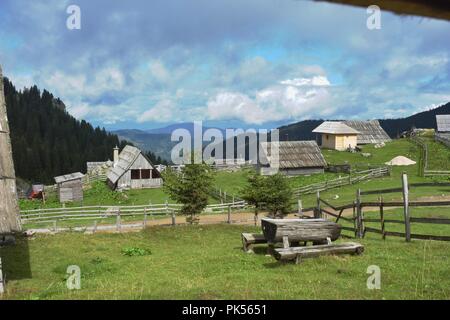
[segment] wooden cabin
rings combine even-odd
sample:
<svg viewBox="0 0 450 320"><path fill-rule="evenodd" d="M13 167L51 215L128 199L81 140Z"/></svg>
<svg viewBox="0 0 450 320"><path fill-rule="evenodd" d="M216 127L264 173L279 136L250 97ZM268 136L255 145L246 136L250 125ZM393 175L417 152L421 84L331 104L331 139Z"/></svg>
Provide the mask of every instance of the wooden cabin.
<svg viewBox="0 0 450 320"><path fill-rule="evenodd" d="M278 172L289 176L306 175L317 173L323 173L324 169L327 164L323 156L319 147L315 141L280 141L278 142L263 142L259 145L262 151L262 155L258 164L260 173L263 175L272 175ZM277 146L278 148L278 155L276 155L276 151L274 151Z"/></svg>
<svg viewBox="0 0 450 320"><path fill-rule="evenodd" d="M450 115L436 115L437 132L440 133L446 134L450 134Z"/></svg>
<svg viewBox="0 0 450 320"><path fill-rule="evenodd" d="M72 173L60 176L54 178L57 186L57 192L60 203L82 201L83 199L83 182L82 180L84 176L81 172Z"/></svg>
<svg viewBox="0 0 450 320"><path fill-rule="evenodd" d="M19 213L17 192L14 165L12 155L11 142L9 132L9 127L6 109L6 105L4 95L3 79L1 65L0 68L0 243L4 241L4 237L9 234L21 231L21 225Z"/></svg>
<svg viewBox="0 0 450 320"><path fill-rule="evenodd" d="M160 173L147 157L137 148L133 146L127 145L119 154L115 148L113 166L109 171L107 177L107 181L110 188L114 190L129 189L154 188L162 187L163 182Z"/></svg>
<svg viewBox="0 0 450 320"><path fill-rule="evenodd" d="M355 148L357 145L358 131L341 122L337 121L325 121L311 132L321 134L321 148L332 149L342 151Z"/></svg>
<svg viewBox="0 0 450 320"><path fill-rule="evenodd" d="M358 131L357 140L357 145L373 144L377 144L384 143L391 141L389 136L381 126L378 120L361 121L359 120L347 120L342 122L342 123L357 131Z"/></svg>

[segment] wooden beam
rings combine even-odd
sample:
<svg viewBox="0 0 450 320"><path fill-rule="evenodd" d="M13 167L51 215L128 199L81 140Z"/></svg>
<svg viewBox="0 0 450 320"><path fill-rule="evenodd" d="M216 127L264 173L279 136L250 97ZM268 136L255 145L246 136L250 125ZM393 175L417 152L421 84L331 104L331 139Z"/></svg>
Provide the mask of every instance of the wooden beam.
<svg viewBox="0 0 450 320"><path fill-rule="evenodd" d="M4 95L4 91L2 70L0 65L0 150L0 177L4 177L0 181L0 197L1 201L0 210L0 234L8 234L22 231L19 215L18 199L16 186L14 166L12 154L11 142L9 132L9 126L7 116L6 103Z"/></svg>
<svg viewBox="0 0 450 320"><path fill-rule="evenodd" d="M405 231L405 238L407 242L410 242L411 240L410 219L409 206L409 197L408 182L408 178L406 173L403 173L402 176L403 199L404 207L404 211Z"/></svg>
<svg viewBox="0 0 450 320"><path fill-rule="evenodd" d="M446 0L395 0L397 1L389 0L316 0L314 1L328 2L362 7L366 8L371 5L378 5L382 11L384 10L393 12L400 15L411 15L446 20L450 20L450 3Z"/></svg>

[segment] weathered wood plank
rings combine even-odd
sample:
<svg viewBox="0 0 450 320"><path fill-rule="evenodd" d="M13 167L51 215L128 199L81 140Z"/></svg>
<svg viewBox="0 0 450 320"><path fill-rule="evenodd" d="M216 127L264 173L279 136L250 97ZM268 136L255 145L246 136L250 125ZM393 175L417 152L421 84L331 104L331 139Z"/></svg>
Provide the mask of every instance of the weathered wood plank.
<svg viewBox="0 0 450 320"><path fill-rule="evenodd" d="M246 252L253 252L252 247L253 244L262 244L267 243L267 242L263 234L247 233L242 233L241 236L243 247L243 251Z"/></svg>
<svg viewBox="0 0 450 320"><path fill-rule="evenodd" d="M1 66L0 67L0 234L7 234L21 231L16 184L14 167L8 121L4 93L3 78Z"/></svg>
<svg viewBox="0 0 450 320"><path fill-rule="evenodd" d="M267 242L272 243L282 242L283 236L287 236L291 242L312 241L325 241L328 237L334 241L340 236L341 231L341 227L339 224L323 219L275 219L263 218L261 221L263 232Z"/></svg>
<svg viewBox="0 0 450 320"><path fill-rule="evenodd" d="M410 220L411 222L422 223L441 224L450 224L450 219L440 218L417 218L411 217Z"/></svg>
<svg viewBox="0 0 450 320"><path fill-rule="evenodd" d="M346 254L361 254L364 250L364 246L358 243L349 242L347 243L331 244L311 246L300 247L282 248L274 250L274 257L278 260L285 261L289 261L296 260L297 263L300 259L315 257L323 255Z"/></svg>

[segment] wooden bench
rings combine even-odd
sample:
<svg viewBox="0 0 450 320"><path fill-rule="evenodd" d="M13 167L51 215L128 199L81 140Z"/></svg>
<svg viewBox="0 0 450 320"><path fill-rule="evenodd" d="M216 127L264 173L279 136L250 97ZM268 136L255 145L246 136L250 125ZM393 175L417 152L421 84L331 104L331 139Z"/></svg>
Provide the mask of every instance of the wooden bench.
<svg viewBox="0 0 450 320"><path fill-rule="evenodd" d="M275 249L274 252L274 256L277 260L284 261L290 261L294 260L296 264L300 263L302 259L325 255L348 254L355 254L359 255L363 253L364 249L364 246L358 243L350 242L345 243L320 245L300 247L295 247Z"/></svg>
<svg viewBox="0 0 450 320"><path fill-rule="evenodd" d="M249 233L242 233L241 235L243 246L243 251L246 252L252 253L253 252L252 248L254 244L263 244L267 243L267 242L263 234Z"/></svg>
<svg viewBox="0 0 450 320"><path fill-rule="evenodd" d="M297 244L300 242L312 242L316 244L326 244L328 238L333 241L339 238L341 231L341 226L334 222L328 221L324 219L277 219L263 218L261 221L263 233L265 238L269 244L269 245L283 242L284 246L286 246L286 238L293 245Z"/></svg>
<svg viewBox="0 0 450 320"><path fill-rule="evenodd" d="M321 255L340 254L361 254L365 248L360 244L351 242L345 243L333 244L332 241L338 239L340 235L342 227L338 224L324 219L262 219L262 227L264 235L269 245L269 252L278 260L284 261L295 260L298 264L303 258L316 257ZM275 244L283 242L283 248L275 248ZM298 242L305 242L304 246L298 246ZM306 246L308 241L313 243L313 246Z"/></svg>

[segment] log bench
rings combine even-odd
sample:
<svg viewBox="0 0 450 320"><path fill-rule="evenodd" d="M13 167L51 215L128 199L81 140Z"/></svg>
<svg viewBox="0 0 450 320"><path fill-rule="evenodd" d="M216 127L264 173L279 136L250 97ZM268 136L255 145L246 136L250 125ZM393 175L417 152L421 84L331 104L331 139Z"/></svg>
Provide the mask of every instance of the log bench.
<svg viewBox="0 0 450 320"><path fill-rule="evenodd" d="M249 233L242 233L241 235L243 246L243 251L245 252L249 252L249 253L253 252L253 248L252 248L254 244L263 244L267 243L267 242L263 234Z"/></svg>
<svg viewBox="0 0 450 320"><path fill-rule="evenodd" d="M364 249L364 246L358 243L350 242L345 243L334 244L318 245L302 247L295 247L275 249L274 252L274 256L277 260L284 261L295 261L296 264L300 263L302 259L325 255L348 254L355 254L359 255L363 253Z"/></svg>

